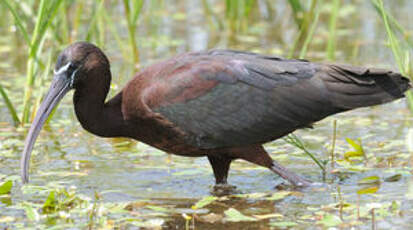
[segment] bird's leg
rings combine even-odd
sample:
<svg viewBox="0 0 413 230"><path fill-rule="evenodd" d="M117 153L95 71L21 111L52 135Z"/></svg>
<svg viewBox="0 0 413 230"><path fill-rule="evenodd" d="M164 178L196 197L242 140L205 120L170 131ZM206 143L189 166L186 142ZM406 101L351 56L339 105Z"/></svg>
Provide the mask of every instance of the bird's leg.
<svg viewBox="0 0 413 230"><path fill-rule="evenodd" d="M274 160L273 159L271 167L269 167L269 169L277 174L284 179L288 181L293 185L297 187L306 187L311 185L312 183L312 181L306 179L288 170L284 167Z"/></svg>
<svg viewBox="0 0 413 230"><path fill-rule="evenodd" d="M216 181L216 183L214 187L213 188L212 194L216 196L221 196L236 193L235 186L230 186L232 185L227 184L227 181L228 173L232 159L226 156L216 155L208 155L208 159L212 167Z"/></svg>
<svg viewBox="0 0 413 230"><path fill-rule="evenodd" d="M232 159L228 158L228 157L213 155L208 155L208 159L212 167L216 182L217 185L223 185L227 184L227 179L228 173Z"/></svg>
<svg viewBox="0 0 413 230"><path fill-rule="evenodd" d="M277 162L272 159L262 146L251 146L247 147L244 147L240 149L233 149L233 153L235 157L243 159L252 163L266 167L280 176L284 179L288 181L294 186L299 187L304 187L309 186L313 183L309 180L305 179L294 173L288 170Z"/></svg>

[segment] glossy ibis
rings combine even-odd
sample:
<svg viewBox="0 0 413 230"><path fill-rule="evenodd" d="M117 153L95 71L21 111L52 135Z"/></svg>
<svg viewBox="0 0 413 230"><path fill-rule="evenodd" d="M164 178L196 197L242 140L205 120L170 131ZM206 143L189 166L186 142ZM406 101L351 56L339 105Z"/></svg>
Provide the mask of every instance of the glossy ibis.
<svg viewBox="0 0 413 230"><path fill-rule="evenodd" d="M356 67L346 65L313 63L303 60L292 60L246 52L227 50L216 50L185 53L148 67L139 73L113 98L105 102L111 80L109 60L101 50L92 44L84 42L78 42L71 45L61 52L56 63L53 82L38 111L27 137L21 161L22 177L23 182L27 182L30 156L33 146L43 124L53 108L69 90L75 89L73 101L77 117L84 129L100 137L129 137L140 141L169 153L193 157L206 156L211 164L217 184L226 184L231 160L242 159L268 168L297 187L309 185L310 181L300 177L273 160L261 145L290 133L299 128L308 127L313 123L333 114L357 108L384 103L403 97L403 93L410 87L409 80L398 73L383 69Z"/></svg>

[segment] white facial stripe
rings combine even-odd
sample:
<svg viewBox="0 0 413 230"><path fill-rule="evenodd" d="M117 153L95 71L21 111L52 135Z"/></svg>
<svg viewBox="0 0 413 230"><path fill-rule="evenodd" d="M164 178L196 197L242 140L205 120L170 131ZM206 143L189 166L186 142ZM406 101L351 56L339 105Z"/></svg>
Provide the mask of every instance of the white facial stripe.
<svg viewBox="0 0 413 230"><path fill-rule="evenodd" d="M54 74L57 75L62 73L66 71L71 63L69 61L67 64L63 66L58 70L56 70L58 71L54 70Z"/></svg>
<svg viewBox="0 0 413 230"><path fill-rule="evenodd" d="M75 75L79 68L74 71L73 72L70 78L71 78L70 85L70 87L74 88L73 87Z"/></svg>

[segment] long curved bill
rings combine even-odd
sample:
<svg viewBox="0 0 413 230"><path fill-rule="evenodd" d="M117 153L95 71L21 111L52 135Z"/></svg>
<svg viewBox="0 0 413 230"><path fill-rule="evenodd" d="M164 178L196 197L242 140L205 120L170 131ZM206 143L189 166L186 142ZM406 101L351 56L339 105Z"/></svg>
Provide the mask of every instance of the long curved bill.
<svg viewBox="0 0 413 230"><path fill-rule="evenodd" d="M69 90L71 89L70 84L70 79L68 79L65 72L61 73L58 73L55 75L48 92L45 97L41 105L38 110L35 118L31 126L28 134L25 141L25 144L21 159L21 175L23 183L27 183L29 178L29 174L28 173L31 154L34 144L43 125L53 109Z"/></svg>

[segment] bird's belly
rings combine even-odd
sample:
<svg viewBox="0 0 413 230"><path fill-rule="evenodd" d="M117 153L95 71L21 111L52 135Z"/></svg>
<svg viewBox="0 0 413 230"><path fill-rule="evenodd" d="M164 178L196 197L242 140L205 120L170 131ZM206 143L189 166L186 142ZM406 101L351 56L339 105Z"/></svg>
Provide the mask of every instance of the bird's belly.
<svg viewBox="0 0 413 230"><path fill-rule="evenodd" d="M147 123L146 125L142 125L143 121L132 137L133 138L146 144L161 150L169 154L173 154L183 156L194 157L207 156L207 150L199 148L188 143L183 132L175 128L168 126L161 125L158 123Z"/></svg>
<svg viewBox="0 0 413 230"><path fill-rule="evenodd" d="M200 149L189 145L173 141L167 140L155 143L147 143L150 145L165 152L169 154L180 155L178 156L197 157L206 156L207 154L207 150Z"/></svg>

